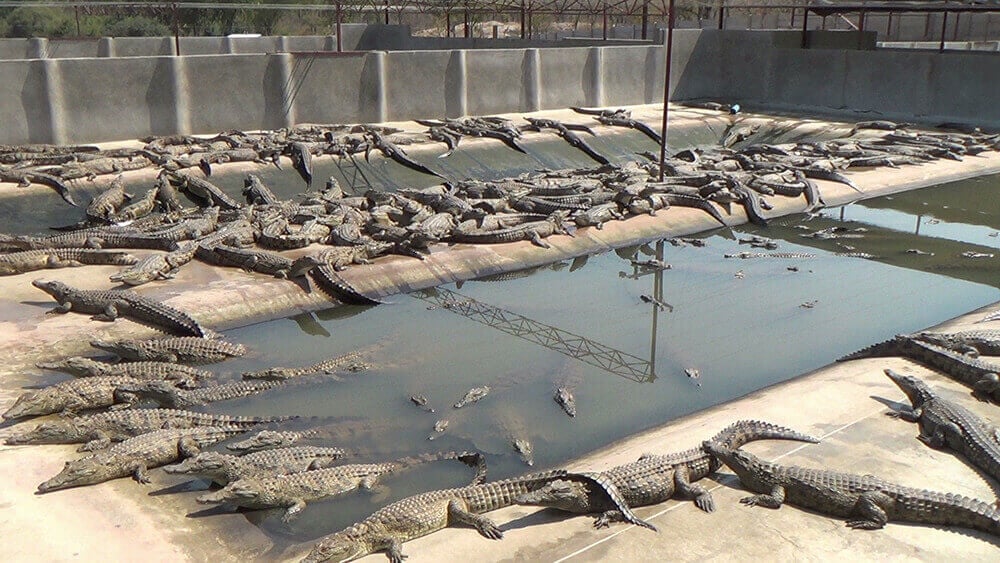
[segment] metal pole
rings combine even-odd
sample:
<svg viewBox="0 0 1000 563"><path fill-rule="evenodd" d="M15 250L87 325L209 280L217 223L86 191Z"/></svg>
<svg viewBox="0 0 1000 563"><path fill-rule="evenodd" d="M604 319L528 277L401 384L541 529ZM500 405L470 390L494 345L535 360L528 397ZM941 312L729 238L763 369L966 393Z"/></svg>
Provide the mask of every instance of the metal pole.
<svg viewBox="0 0 1000 563"><path fill-rule="evenodd" d="M342 34L342 5L340 0L337 0L336 7L336 28L337 48L337 52L343 52Z"/></svg>
<svg viewBox="0 0 1000 563"><path fill-rule="evenodd" d="M390 5L389 0L385 0L384 3L385 14L384 21L385 21L385 25L389 25L390 21Z"/></svg>
<svg viewBox="0 0 1000 563"><path fill-rule="evenodd" d="M78 37L81 37L80 23L79 6L74 6L76 25L76 32Z"/></svg>
<svg viewBox="0 0 1000 563"><path fill-rule="evenodd" d="M528 39L533 39L532 18L532 9L530 4L527 11L527 33Z"/></svg>
<svg viewBox="0 0 1000 563"><path fill-rule="evenodd" d="M808 27L808 21L809 9L804 7L803 14L803 19L801 37L801 48L806 50L809 46L808 35L807 25Z"/></svg>
<svg viewBox="0 0 1000 563"><path fill-rule="evenodd" d="M663 92L663 110L661 128L661 138L659 158L659 171L658 180L662 183L664 176L664 172L666 153L668 126L669 102L669 92L671 72L671 64L673 32L675 20L674 0L669 0L668 9L667 33L665 51L665 68Z"/></svg>
<svg viewBox="0 0 1000 563"><path fill-rule="evenodd" d="M863 41L865 26L866 13L864 8L862 8L859 13L858 38L857 46L860 51L863 46Z"/></svg>
<svg viewBox="0 0 1000 563"><path fill-rule="evenodd" d="M719 7L718 24L718 29L723 30L725 26L725 5L724 0L722 0Z"/></svg>
<svg viewBox="0 0 1000 563"><path fill-rule="evenodd" d="M947 23L948 16L948 12L944 10L943 14L941 32L939 50L939 52L943 52L945 48L945 35Z"/></svg>
<svg viewBox="0 0 1000 563"><path fill-rule="evenodd" d="M953 31L953 41L957 41L958 39L960 24L960 18L961 12L956 12Z"/></svg>
<svg viewBox="0 0 1000 563"><path fill-rule="evenodd" d="M887 20L886 39L891 41L892 22L893 12L888 12Z"/></svg>
<svg viewBox="0 0 1000 563"><path fill-rule="evenodd" d="M643 3L642 9L641 22L642 27L641 32L641 39L646 41L647 37L648 17L649 16L648 7L648 1Z"/></svg>
<svg viewBox="0 0 1000 563"><path fill-rule="evenodd" d="M463 17L464 23L464 37L468 39L470 36L470 29L469 14L468 3L466 2L464 9Z"/></svg>
<svg viewBox="0 0 1000 563"><path fill-rule="evenodd" d="M181 52L179 38L179 9L178 4L174 3L172 6L173 10L173 25L175 44L175 50L176 56L180 56Z"/></svg>
<svg viewBox="0 0 1000 563"><path fill-rule="evenodd" d="M524 0L522 0L520 7L520 33L521 39L525 39L526 35L526 17L525 4Z"/></svg>
<svg viewBox="0 0 1000 563"><path fill-rule="evenodd" d="M450 37L452 36L452 32L451 19L450 10L446 12L446 37Z"/></svg>
<svg viewBox="0 0 1000 563"><path fill-rule="evenodd" d="M605 41L608 39L608 19L607 4L605 3L603 4L602 13L603 37Z"/></svg>

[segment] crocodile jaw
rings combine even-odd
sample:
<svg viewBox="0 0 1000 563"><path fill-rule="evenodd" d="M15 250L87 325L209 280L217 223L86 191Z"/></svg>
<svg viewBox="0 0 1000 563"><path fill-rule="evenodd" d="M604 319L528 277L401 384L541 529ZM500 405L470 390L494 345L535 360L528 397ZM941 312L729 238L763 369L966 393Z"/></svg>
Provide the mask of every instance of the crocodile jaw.
<svg viewBox="0 0 1000 563"><path fill-rule="evenodd" d="M116 476L114 468L91 458L84 458L67 462L62 472L38 486L38 492L42 493L103 482Z"/></svg>

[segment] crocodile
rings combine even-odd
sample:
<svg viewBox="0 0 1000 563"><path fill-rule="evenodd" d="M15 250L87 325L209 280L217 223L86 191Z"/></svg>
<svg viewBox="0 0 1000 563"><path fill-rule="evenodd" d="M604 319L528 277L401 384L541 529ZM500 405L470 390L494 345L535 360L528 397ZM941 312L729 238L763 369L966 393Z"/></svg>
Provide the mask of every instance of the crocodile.
<svg viewBox="0 0 1000 563"><path fill-rule="evenodd" d="M260 479L326 468L349 454L343 448L311 446L294 446L260 451L238 456L212 451L203 452L178 464L165 466L164 471L169 474L197 475L210 478L216 483L223 486L241 479L250 478Z"/></svg>
<svg viewBox="0 0 1000 563"><path fill-rule="evenodd" d="M741 252L737 253L730 253L724 254L724 258L752 259L759 258L797 259L806 259L815 258L815 254L808 253L788 252L769 253L747 252Z"/></svg>
<svg viewBox="0 0 1000 563"><path fill-rule="evenodd" d="M119 385L115 393L122 394L126 397L135 396L139 400L147 400L152 401L165 408L185 408L220 401L235 399L259 393L283 385L284 381L274 381L258 380L256 381L239 381L188 390L178 388L167 382L159 381L134 381Z"/></svg>
<svg viewBox="0 0 1000 563"><path fill-rule="evenodd" d="M257 249L244 249L221 244L210 247L210 251L218 255L222 262L232 264L248 272L257 272L284 279L289 277L292 270L293 260L275 252Z"/></svg>
<svg viewBox="0 0 1000 563"><path fill-rule="evenodd" d="M475 387L469 390L464 396L464 397L452 406L456 409L460 409L467 405L475 403L484 398L491 390L489 386L482 386L480 387Z"/></svg>
<svg viewBox="0 0 1000 563"><path fill-rule="evenodd" d="M0 275L14 275L42 269L49 269L82 266L86 264L103 265L127 265L136 264L139 260L134 256L124 252L110 251L80 248L52 248L20 251L6 254L0 254Z"/></svg>
<svg viewBox="0 0 1000 563"><path fill-rule="evenodd" d="M13 182L22 187L27 187L34 183L38 183L52 188L67 203L75 207L80 207L73 198L69 189L61 178L53 175L36 171L23 169L19 170L4 167L0 167L0 182Z"/></svg>
<svg viewBox="0 0 1000 563"><path fill-rule="evenodd" d="M934 449L950 449L958 453L984 472L995 479L1000 481L1000 429L962 406L937 395L922 381L916 377L885 369L884 373L906 394L913 408L889 412L888 415L910 422L918 423L920 428L918 439Z"/></svg>
<svg viewBox="0 0 1000 563"><path fill-rule="evenodd" d="M221 490L196 497L199 504L228 504L246 508L261 509L280 507L285 509L281 521L288 522L295 518L306 506L307 502L344 495L358 489L373 491L382 476L399 472L419 464L433 461L455 459L478 470L472 484L480 483L485 476L485 458L479 453L451 451L398 459L394 461L381 463L343 465L277 476L248 477L230 483Z"/></svg>
<svg viewBox="0 0 1000 563"><path fill-rule="evenodd" d="M519 455L521 459L527 466L534 466L533 447L529 440L522 438L513 438L511 443L513 448Z"/></svg>
<svg viewBox="0 0 1000 563"><path fill-rule="evenodd" d="M364 520L345 529L320 539L301 563L316 563L329 560L350 561L374 552L384 550L392 563L400 563L407 557L402 552L402 543L430 534L454 524L464 524L472 526L487 539L502 539L503 532L494 522L481 514L513 505L516 497L527 494L555 479L573 479L588 482L595 490L603 489L636 524L655 530L653 526L636 518L621 499L619 493L613 484L582 475L571 476L564 470L551 470L505 480L458 488L426 492L405 498L381 508Z"/></svg>
<svg viewBox="0 0 1000 563"><path fill-rule="evenodd" d="M279 203L277 196L269 189L257 175L253 174L248 174L244 182L242 194L246 199L247 203L254 205L271 205Z"/></svg>
<svg viewBox="0 0 1000 563"><path fill-rule="evenodd" d="M940 371L973 390L973 396L980 400L1000 403L1000 365L989 363L977 358L973 358L933 344L905 335L898 335L893 338L868 347L846 356L838 358L837 362L873 357L902 356Z"/></svg>
<svg viewBox="0 0 1000 563"><path fill-rule="evenodd" d="M118 442L156 430L202 427L232 427L248 430L263 424L287 421L297 417L255 417L222 415L171 409L127 409L43 421L30 430L13 434L6 439L7 445L44 444L61 444L84 443L79 451L90 451L107 448L112 442Z"/></svg>
<svg viewBox="0 0 1000 563"><path fill-rule="evenodd" d="M325 263L316 266L309 270L310 276L324 293L344 303L363 305L376 305L385 303L377 299L365 295L353 287L340 276L332 264Z"/></svg>
<svg viewBox="0 0 1000 563"><path fill-rule="evenodd" d="M575 417L577 413L575 398L571 390L565 387L559 387L554 396L555 402L571 417Z"/></svg>
<svg viewBox="0 0 1000 563"><path fill-rule="evenodd" d="M160 380L173 382L179 386L192 387L199 383L213 379L216 375L211 372L169 362L124 362L112 364L96 361L90 358L80 357L71 357L61 361L35 364L39 368L60 371L79 377L110 377L114 376L132 378L136 380Z"/></svg>
<svg viewBox="0 0 1000 563"><path fill-rule="evenodd" d="M714 511L714 501L708 490L695 482L715 472L722 464L701 447L665 455L645 454L636 461L601 472L601 476L615 485L629 508L665 502L678 493L694 500L696 506L706 512ZM578 481L556 480L515 500L521 504L549 507L572 513L600 513L594 526L604 527L621 518L621 514L597 491L588 488L586 482ZM710 440L734 449L755 440L780 439L816 443L817 439L778 425L752 420L742 420L729 425Z"/></svg>
<svg viewBox="0 0 1000 563"><path fill-rule="evenodd" d="M197 253L198 246L192 242L171 252L163 254L152 254L144 258L133 266L122 270L109 276L109 280L132 286L142 285L153 281L171 279L175 276L181 267L191 261Z"/></svg>
<svg viewBox="0 0 1000 563"><path fill-rule="evenodd" d="M131 202L127 205L123 206L107 219L111 222L117 224L128 223L149 215L154 211L158 202L159 190L158 186L148 190L142 197Z"/></svg>
<svg viewBox="0 0 1000 563"><path fill-rule="evenodd" d="M118 175L111 183L109 187L95 197L93 199L86 209L86 215L89 221L99 224L109 222L111 218L124 204L128 200L132 198L131 194L126 193L124 179L122 175Z"/></svg>
<svg viewBox="0 0 1000 563"><path fill-rule="evenodd" d="M977 355L982 354L992 356L1000 355L1000 331L994 330L975 330L955 333L938 333L922 332L912 335L913 338L952 350L961 353Z"/></svg>
<svg viewBox="0 0 1000 563"><path fill-rule="evenodd" d="M1000 512L992 505L960 495L935 492L897 485L872 475L861 475L793 466L784 466L764 461L747 452L708 441L703 446L707 452L724 463L735 472L744 487L758 494L740 499L743 505L779 509L785 502L824 514L847 518L847 526L853 529L872 530L883 528L888 521L895 521L964 527L1000 536Z"/></svg>
<svg viewBox="0 0 1000 563"><path fill-rule="evenodd" d="M211 207L218 207L224 210L233 210L241 208L241 204L230 197L220 188L207 181L182 172L164 170L162 174L180 189L188 192Z"/></svg>
<svg viewBox="0 0 1000 563"><path fill-rule="evenodd" d="M339 370L357 371L366 367L362 360L364 352L357 350L314 364L298 368L278 367L273 367L251 372L246 372L242 374L243 379L284 380L318 373L331 374Z"/></svg>
<svg viewBox="0 0 1000 563"><path fill-rule="evenodd" d="M32 285L53 297L60 305L46 313L64 314L73 311L93 315L91 319L103 321L113 321L121 316L149 325L162 331L181 336L207 337L211 334L209 330L203 327L195 320L185 313L154 300L129 290L79 290L59 281L33 280Z"/></svg>
<svg viewBox="0 0 1000 563"><path fill-rule="evenodd" d="M311 431L285 431L263 430L244 440L229 444L225 447L231 451L242 453L248 453L293 445L310 436Z"/></svg>
<svg viewBox="0 0 1000 563"><path fill-rule="evenodd" d="M243 356L247 350L242 344L229 342L223 340L192 337L173 337L157 339L108 341L96 340L90 342L92 346L114 354L127 361L147 361L201 364L220 362L229 358Z"/></svg>
<svg viewBox="0 0 1000 563"><path fill-rule="evenodd" d="M168 464L181 458L197 455L201 449L246 431L242 427L198 427L177 429L172 428L155 431L122 441L108 449L80 459L69 461L59 474L38 486L38 492L44 493L67 488L95 484L131 475L140 483L149 483L148 469Z"/></svg>
<svg viewBox="0 0 1000 563"><path fill-rule="evenodd" d="M365 159L369 161L369 154L371 149L376 149L382 152L385 157L394 160L400 164L413 170L426 174L436 176L440 178L445 178L443 175L412 159L403 150L393 143L389 141L386 137L376 130L369 128L365 131L365 137L368 141L368 149L365 153Z"/></svg>
<svg viewBox="0 0 1000 563"><path fill-rule="evenodd" d="M312 155L308 144L301 142L293 142L286 144L282 152L292 160L293 167L308 186L312 185L313 176L312 171Z"/></svg>
<svg viewBox="0 0 1000 563"><path fill-rule="evenodd" d="M620 211L617 203L604 203L592 207L580 213L576 214L573 218L573 222L579 227L594 226L598 229L602 229L604 223L613 220L621 220L625 217Z"/></svg>
<svg viewBox="0 0 1000 563"><path fill-rule="evenodd" d="M39 416L56 413L72 413L82 410L108 407L120 402L132 403L132 398L124 394L116 395L115 391L118 386L134 383L134 379L118 376L94 377L69 380L36 390L23 393L7 411L2 414L3 419L8 420L32 416Z"/></svg>
<svg viewBox="0 0 1000 563"><path fill-rule="evenodd" d="M165 250L173 250L176 246L176 241L166 237L152 237L135 231L111 226L113 227L93 227L71 232L41 237L24 235L0 235L0 247L24 250L64 248L141 248Z"/></svg>
<svg viewBox="0 0 1000 563"><path fill-rule="evenodd" d="M550 244L543 239L554 234L570 234L566 229L561 215L555 214L545 220L525 223L514 227L489 231L464 231L457 229L448 236L441 239L448 242L480 244L504 243L528 240L537 246L544 248L551 248Z"/></svg>

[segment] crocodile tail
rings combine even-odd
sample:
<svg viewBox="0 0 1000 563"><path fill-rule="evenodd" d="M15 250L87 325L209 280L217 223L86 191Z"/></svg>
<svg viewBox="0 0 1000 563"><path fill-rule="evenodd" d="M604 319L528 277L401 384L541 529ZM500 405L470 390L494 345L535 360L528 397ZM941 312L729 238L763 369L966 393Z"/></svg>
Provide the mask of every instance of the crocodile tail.
<svg viewBox="0 0 1000 563"><path fill-rule="evenodd" d="M897 336L891 339L880 342L839 358L835 361L841 362L865 358L880 357L887 357L900 355L900 337Z"/></svg>
<svg viewBox="0 0 1000 563"><path fill-rule="evenodd" d="M750 442L758 440L771 439L791 440L812 443L819 443L819 439L783 426L756 420L740 420L730 425L721 431L710 440L713 442L722 444L729 449L736 449Z"/></svg>
<svg viewBox="0 0 1000 563"><path fill-rule="evenodd" d="M637 517L630 509L616 485L608 478L604 474L593 472L587 472L583 473L572 473L567 476L571 478L588 480L594 485L602 489L608 496L610 500L621 513L625 521L635 525L649 529L655 532L659 530L655 526Z"/></svg>

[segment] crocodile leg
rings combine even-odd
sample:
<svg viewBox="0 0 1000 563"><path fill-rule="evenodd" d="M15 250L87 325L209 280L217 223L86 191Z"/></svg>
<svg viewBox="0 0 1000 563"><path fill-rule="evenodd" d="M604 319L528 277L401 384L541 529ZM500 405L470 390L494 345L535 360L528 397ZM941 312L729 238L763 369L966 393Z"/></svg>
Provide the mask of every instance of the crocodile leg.
<svg viewBox="0 0 1000 563"><path fill-rule="evenodd" d="M281 521L286 524L297 518L299 514L305 509L306 505L305 501L301 499L295 499L293 504L289 507L286 510L281 518Z"/></svg>
<svg viewBox="0 0 1000 563"><path fill-rule="evenodd" d="M79 452L88 451L92 451L109 448L111 444L110 438L104 432L97 432L91 437L93 438L78 448Z"/></svg>
<svg viewBox="0 0 1000 563"><path fill-rule="evenodd" d="M402 542L395 539L390 539L387 541L387 545L385 549L386 554L391 563L402 563L408 556L402 553Z"/></svg>
<svg viewBox="0 0 1000 563"><path fill-rule="evenodd" d="M531 242L535 245L546 249L551 248L550 244L545 241L536 230L529 230L527 233Z"/></svg>
<svg viewBox="0 0 1000 563"><path fill-rule="evenodd" d="M473 526L480 534L489 539L501 539L503 534L502 530L491 520L485 516L473 514L466 509L464 503L457 499L449 501L448 507L449 521L464 523Z"/></svg>
<svg viewBox="0 0 1000 563"><path fill-rule="evenodd" d="M775 485L770 494L761 494L745 497L740 500L741 504L749 506L760 506L773 509L779 509L785 501L785 490L783 486L779 485Z"/></svg>
<svg viewBox="0 0 1000 563"><path fill-rule="evenodd" d="M46 312L46 314L64 314L70 312L72 308L72 301L66 301L64 302L60 302L58 306Z"/></svg>
<svg viewBox="0 0 1000 563"><path fill-rule="evenodd" d="M962 435L962 430L952 423L948 422L941 422L935 429L933 433L927 434L922 431L917 438L922 442L933 449L944 449L947 445L946 431L955 435Z"/></svg>
<svg viewBox="0 0 1000 563"><path fill-rule="evenodd" d="M709 513L715 510L714 500L711 494L704 486L690 481L690 474L689 467L683 463L674 467L674 473L675 489L682 494L693 499L697 507L702 510Z"/></svg>
<svg viewBox="0 0 1000 563"><path fill-rule="evenodd" d="M151 481L148 475L148 468L145 462L138 460L137 459L130 468L130 472L133 476L134 480L141 484L149 484Z"/></svg>
<svg viewBox="0 0 1000 563"><path fill-rule="evenodd" d="M50 255L46 262L46 267L52 269L68 267L77 267L85 265L79 261L73 260L60 260L56 255Z"/></svg>
<svg viewBox="0 0 1000 563"><path fill-rule="evenodd" d="M888 521L888 517L883 506L892 506L893 500L883 493L871 491L863 493L860 495L855 508L861 518L846 521L847 525L853 529L874 530L883 528Z"/></svg>
<svg viewBox="0 0 1000 563"><path fill-rule="evenodd" d="M119 316L119 312L115 303L109 303L105 308L103 313L98 314L91 317L94 320L102 321L107 322L112 322L116 320Z"/></svg>

